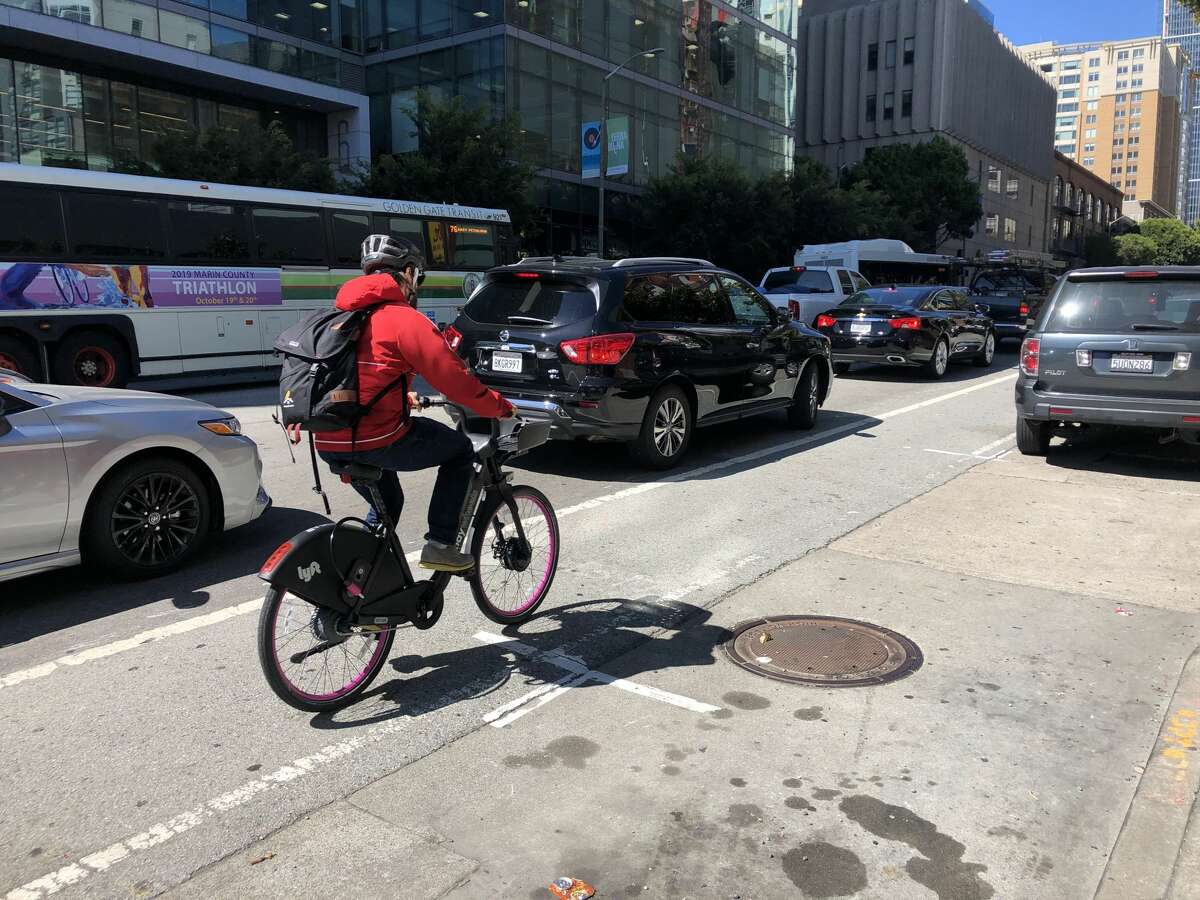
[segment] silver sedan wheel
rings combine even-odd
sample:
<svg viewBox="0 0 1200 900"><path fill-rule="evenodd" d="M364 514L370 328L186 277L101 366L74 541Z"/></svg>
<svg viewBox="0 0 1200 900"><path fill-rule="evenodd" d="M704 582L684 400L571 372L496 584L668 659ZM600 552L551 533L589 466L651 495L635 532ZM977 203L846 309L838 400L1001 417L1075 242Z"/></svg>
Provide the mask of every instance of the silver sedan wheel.
<svg viewBox="0 0 1200 900"><path fill-rule="evenodd" d="M990 365L994 359L995 349L995 335L989 332L985 341L984 352L984 360Z"/></svg>
<svg viewBox="0 0 1200 900"><path fill-rule="evenodd" d="M660 405L654 418L653 435L656 448L664 458L671 458L679 452L685 441L687 430L686 412L681 401L672 395L666 398Z"/></svg>
<svg viewBox="0 0 1200 900"><path fill-rule="evenodd" d="M948 346L945 341L939 340L935 348L934 365L934 371L939 376L943 375L946 371L948 366Z"/></svg>

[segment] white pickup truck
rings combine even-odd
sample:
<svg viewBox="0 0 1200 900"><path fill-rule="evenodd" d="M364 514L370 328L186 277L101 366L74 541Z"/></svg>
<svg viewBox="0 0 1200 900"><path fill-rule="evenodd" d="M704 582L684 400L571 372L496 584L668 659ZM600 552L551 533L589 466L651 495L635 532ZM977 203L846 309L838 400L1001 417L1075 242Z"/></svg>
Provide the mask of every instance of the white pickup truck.
<svg viewBox="0 0 1200 900"><path fill-rule="evenodd" d="M790 266L768 270L759 285L760 292L775 306L789 313L794 320L812 327L818 314L838 305L849 296L871 286L867 279L854 270L843 267Z"/></svg>

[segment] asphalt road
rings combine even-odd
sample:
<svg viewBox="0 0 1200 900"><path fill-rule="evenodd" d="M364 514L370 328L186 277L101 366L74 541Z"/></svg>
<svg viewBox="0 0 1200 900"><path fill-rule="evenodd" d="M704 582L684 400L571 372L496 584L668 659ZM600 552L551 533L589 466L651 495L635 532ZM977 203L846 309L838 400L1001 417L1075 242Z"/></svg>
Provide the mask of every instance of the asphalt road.
<svg viewBox="0 0 1200 900"><path fill-rule="evenodd" d="M267 388L193 392L194 396L235 412L262 449L273 508L261 521L226 535L185 572L130 586L78 569L5 584L0 609L0 722L9 785L0 812L0 888L13 900L49 895L110 897L147 896L221 877L221 862L307 816L318 816L319 830L360 834L361 822L338 820L339 802L392 776L430 813L409 816L393 850L437 818L447 823L468 809L455 773L471 767L456 756L477 736L482 753L518 751L487 747L485 717L562 674L550 664L493 647L500 630L477 612L463 583L452 585L442 621L430 632L401 631L390 663L360 703L334 715L304 715L280 704L263 683L254 648L259 564L282 539L323 519L305 456L294 464L270 416L274 392ZM803 580L779 580L780 571L1012 448L1014 356L1010 349L989 371L956 366L941 383L904 373L867 370L839 380L814 432L794 432L775 415L699 433L686 467L664 476L635 469L620 447L555 443L519 461L517 480L542 488L558 508L564 544L555 589L536 619L512 634L537 652L558 649L594 669L632 658L649 641L658 646L650 659L619 671L627 679L653 672L679 694L730 706L701 688L706 678L725 678L712 647L734 622L735 596L771 583L776 607L823 605ZM989 528L1014 531L1021 523L962 516L962 507L934 506L907 529L936 529L942 551L959 541L965 558ZM556 735L578 735L582 718L595 739L624 708L604 712L533 713L528 748L534 769ZM875 620L895 618L875 594L881 573L847 565L847 577L815 571L810 578L850 594L828 603L842 614L869 608ZM426 847L430 878L380 896L438 896L468 878L477 861ZM418 548L431 477L426 473L404 479L408 502L400 535L410 549ZM193 896L274 895L270 887L242 894L235 883L254 874L239 860L236 876L193 891ZM558 872L539 872L517 893L511 872L489 884L486 896L525 896ZM360 513L362 504L348 488L326 478L336 516ZM332 871L318 865L306 875L312 897L342 893L322 883ZM468 777L493 802L492 761ZM726 724L731 754L761 738ZM1182 637L1163 651L1174 659L1188 650ZM583 766L564 761L564 775L584 780ZM993 641L1020 643L1020 634L997 629ZM861 757L866 731L849 738ZM879 537L890 548L901 542L894 531ZM1180 622L1163 620L1163 628L1182 635ZM367 837L365 859L382 850ZM764 888L744 896L785 896ZM442 796L454 808L433 813ZM364 802L382 822L395 820ZM934 896L900 891L878 896Z"/></svg>

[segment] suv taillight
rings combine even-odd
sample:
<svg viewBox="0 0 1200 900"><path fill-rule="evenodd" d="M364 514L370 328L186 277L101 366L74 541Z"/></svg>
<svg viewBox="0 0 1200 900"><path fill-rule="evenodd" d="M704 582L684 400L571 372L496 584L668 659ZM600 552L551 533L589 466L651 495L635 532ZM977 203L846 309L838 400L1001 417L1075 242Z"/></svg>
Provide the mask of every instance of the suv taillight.
<svg viewBox="0 0 1200 900"><path fill-rule="evenodd" d="M1037 376L1039 371L1040 353L1040 338L1026 338L1022 344L1020 356L1020 368L1023 374L1031 376Z"/></svg>
<svg viewBox="0 0 1200 900"><path fill-rule="evenodd" d="M1022 302L1019 306L1018 311L1019 316L1029 316L1031 308L1028 303Z"/></svg>
<svg viewBox="0 0 1200 900"><path fill-rule="evenodd" d="M631 333L617 333L563 342L560 346L561 352L570 362L581 365L616 365L623 359L635 342L635 335Z"/></svg>
<svg viewBox="0 0 1200 900"><path fill-rule="evenodd" d="M461 332L452 325L447 325L443 331L443 335L450 349L457 351L463 339Z"/></svg>

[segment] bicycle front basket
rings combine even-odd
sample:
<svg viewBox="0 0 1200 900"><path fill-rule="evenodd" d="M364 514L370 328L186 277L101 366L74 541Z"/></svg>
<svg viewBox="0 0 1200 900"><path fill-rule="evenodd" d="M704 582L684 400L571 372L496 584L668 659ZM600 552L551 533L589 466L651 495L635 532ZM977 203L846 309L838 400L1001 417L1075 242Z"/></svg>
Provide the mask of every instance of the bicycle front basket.
<svg viewBox="0 0 1200 900"><path fill-rule="evenodd" d="M552 423L548 420L535 421L526 421L517 436L517 454L524 454L548 441Z"/></svg>

